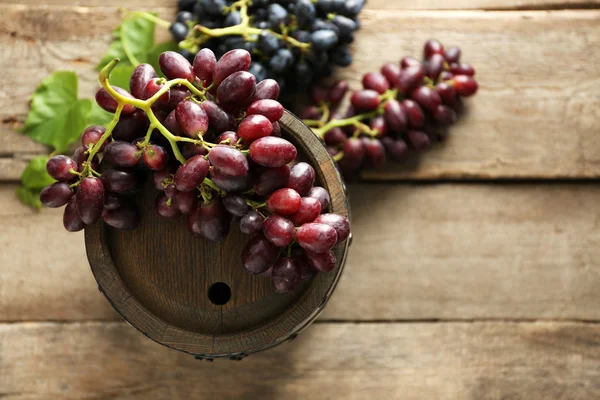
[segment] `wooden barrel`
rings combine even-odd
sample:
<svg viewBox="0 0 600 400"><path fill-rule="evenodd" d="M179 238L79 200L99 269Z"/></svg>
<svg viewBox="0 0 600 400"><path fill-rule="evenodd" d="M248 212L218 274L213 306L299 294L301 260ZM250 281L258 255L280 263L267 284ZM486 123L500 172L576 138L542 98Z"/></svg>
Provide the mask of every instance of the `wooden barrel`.
<svg viewBox="0 0 600 400"><path fill-rule="evenodd" d="M167 347L188 353L200 359L228 358L240 359L249 354L268 349L293 338L317 318L331 296L342 273L350 241L339 244L335 250L338 266L331 273L321 273L289 294L277 294L269 277L248 274L241 263L241 251L248 238L234 225L227 239L219 244L196 238L188 232L182 220L171 221L155 216L153 205L157 193L149 176L136 200L143 216L140 227L131 232L119 232L100 222L85 229L85 240L89 262L100 290L119 314L130 324L149 338ZM317 172L317 184L326 188L332 197L330 212L347 215L349 211L345 187L333 161L318 138L293 115L286 111L281 121L282 134L297 146L300 157L310 163Z"/></svg>

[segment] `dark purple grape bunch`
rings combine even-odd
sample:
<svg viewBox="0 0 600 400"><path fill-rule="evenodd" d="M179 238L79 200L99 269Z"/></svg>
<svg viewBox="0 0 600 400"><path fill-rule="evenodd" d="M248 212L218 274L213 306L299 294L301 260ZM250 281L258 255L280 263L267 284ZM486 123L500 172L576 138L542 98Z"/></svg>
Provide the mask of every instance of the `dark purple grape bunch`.
<svg viewBox="0 0 600 400"><path fill-rule="evenodd" d="M358 15L365 4L365 0L237 0L182 0L178 2L179 12L170 29L174 39L181 45L181 53L191 57L201 47L212 49L219 56L232 49L245 49L252 53L254 58L250 71L255 75L258 81L268 78L276 79L284 91L303 90L315 80L330 75L335 66L349 66L353 60L348 45L354 41L355 32L359 29Z"/></svg>
<svg viewBox="0 0 600 400"><path fill-rule="evenodd" d="M349 224L345 217L327 213L330 198L324 188L314 186L315 170L307 163L296 163L297 151L292 143L281 137L280 121L285 110L278 101L279 87L276 81L267 79L259 83L249 71L252 56L245 50L231 50L218 60L210 49L201 49L192 64L177 52L164 52L158 60L165 78L158 78L155 70L148 63L137 66L130 79L131 93L108 84L108 77L117 60L108 65L101 73L102 88L95 97L102 109L116 114L108 127L90 127L82 134L82 145L72 157L56 156L49 160L47 167L49 174L58 181L41 192L42 203L51 208L66 205L64 223L66 230L77 231L101 219L111 227L123 230L135 229L140 220L133 201L144 175L151 171L155 187L161 192L155 200L155 212L163 218L174 219L184 216L188 230L195 236L219 243L227 237L232 221L239 221L242 232L257 235L249 241L242 256L242 263L250 273L263 273L270 270L277 292L291 291L302 279L310 277L317 271L329 271L335 267L335 257L331 249L349 236Z"/></svg>
<svg viewBox="0 0 600 400"><path fill-rule="evenodd" d="M401 161L405 160L410 151L423 152L429 149L434 141L445 139L448 127L455 123L463 107L462 98L472 96L477 92L478 84L474 78L475 70L471 65L460 62L461 50L457 47L444 48L438 40L428 40L424 47L424 62L411 57L404 57L399 64L389 63L383 65L380 72L370 72L364 75L362 81L363 89L351 93L349 109L344 113L336 109L348 91L348 83L344 81L336 82L331 87L313 86L311 90L313 105L303 110L300 114L305 121L325 142L329 151L346 177L351 177L357 174L362 167L380 168L388 158Z"/></svg>

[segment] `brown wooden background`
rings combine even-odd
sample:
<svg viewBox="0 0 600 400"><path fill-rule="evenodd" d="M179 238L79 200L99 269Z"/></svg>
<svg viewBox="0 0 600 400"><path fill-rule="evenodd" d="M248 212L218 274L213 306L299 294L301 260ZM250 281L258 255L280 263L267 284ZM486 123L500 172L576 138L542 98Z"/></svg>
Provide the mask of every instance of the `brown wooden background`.
<svg viewBox="0 0 600 400"><path fill-rule="evenodd" d="M69 234L61 230L61 211L51 210L36 213L18 203L13 190L27 159L46 150L14 132L26 115L28 98L42 78L56 69L74 69L82 76L81 95L91 95L97 83L92 68L107 45L112 29L119 23L118 0L48 0L41 6L37 0L0 0L0 316L0 399L281 399L600 399L600 186L600 0L370 0L355 47L355 64L339 74L357 84L361 74L406 54L420 54L422 43L433 35L448 44L460 44L465 58L477 67L481 93L469 103L469 112L453 130L451 138L417 162L365 174L363 183L351 185L355 240L342 284L320 320L294 342L240 362L203 363L158 346L121 321L98 292L85 257L82 234ZM167 18L174 14L174 0L129 0L130 9L154 9Z"/></svg>

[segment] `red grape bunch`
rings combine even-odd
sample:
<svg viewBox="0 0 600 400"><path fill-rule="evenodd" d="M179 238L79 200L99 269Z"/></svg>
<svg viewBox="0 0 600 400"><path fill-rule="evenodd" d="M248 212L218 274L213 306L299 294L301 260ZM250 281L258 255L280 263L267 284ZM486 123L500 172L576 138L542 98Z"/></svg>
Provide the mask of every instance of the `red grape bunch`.
<svg viewBox="0 0 600 400"><path fill-rule="evenodd" d="M388 156L395 160L404 160L411 149L417 152L428 150L434 141L444 139L447 128L455 122L463 107L462 98L472 96L477 92L478 84L474 78L475 70L472 66L460 61L461 51L458 47L445 48L437 39L425 42L423 62L407 55L398 63L386 63L379 72L370 72L364 75L362 81L363 89L351 93L350 106L345 113L337 109L348 90L348 82L338 81L329 87L313 86L311 96L314 104L300 113L306 124L325 141L329 151L346 177L354 176L362 167L381 167Z"/></svg>
<svg viewBox="0 0 600 400"><path fill-rule="evenodd" d="M160 192L155 201L156 213L163 218L176 219L184 215L188 230L195 236L219 243L228 235L232 221L239 221L242 232L252 235L242 253L242 264L251 274L269 273L278 292L288 292L318 271L329 272L337 263L332 248L350 235L349 221L343 216L329 213L329 195L324 188L315 185L315 171L309 164L296 161L297 151L292 143L281 137L279 121L285 112L278 100L279 87L276 81L267 79L257 84L255 77L248 72L252 56L245 50L232 50L217 60L212 50L202 49L192 63L176 52L164 52L159 59L160 70L167 78L160 78L152 66L142 63L133 72L130 82L131 92L108 84L108 78L118 59L109 63L100 74L101 87L95 100L105 110L114 114L114 119L107 127L91 126L82 133L81 144L72 157L56 156L47 161L47 171L57 182L45 188L39 197L46 207L65 207L63 223L66 229L73 232L102 220L114 229L131 230L138 226L140 219L134 200L146 173L151 172L155 186Z"/></svg>

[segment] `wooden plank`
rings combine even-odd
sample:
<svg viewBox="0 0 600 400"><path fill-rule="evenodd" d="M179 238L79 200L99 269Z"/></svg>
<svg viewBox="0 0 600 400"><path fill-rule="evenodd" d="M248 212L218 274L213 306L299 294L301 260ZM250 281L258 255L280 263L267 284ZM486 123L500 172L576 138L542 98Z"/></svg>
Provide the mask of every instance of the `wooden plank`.
<svg viewBox="0 0 600 400"><path fill-rule="evenodd" d="M512 12L486 12L466 11L454 12L391 11L364 11L363 28L354 47L355 62L351 68L339 70L339 77L351 79L355 88L362 73L376 68L384 62L396 60L405 54L419 54L423 41L433 35L450 44L461 44L466 59L476 65L481 86L479 96L468 102L469 111L453 129L450 139L421 158L404 165L366 173L366 179L517 178L600 178L600 141L596 122L600 115L600 100L597 95L600 85L600 53L589 50L598 46L600 38L600 11ZM22 121L27 110L27 100L40 78L57 69L74 69L81 75L81 95L90 96L98 86L92 67L109 42L110 32L119 22L119 13L110 8L47 7L0 5L0 70L11 72L0 75L0 117ZM19 174L0 171L0 180L16 180ZM7 131L0 131L0 154L6 152L2 146ZM374 50L380 42L394 52ZM158 9L162 16L172 15L173 9ZM33 149L27 142L23 150L29 154ZM20 28L25 25L29 27L26 33Z"/></svg>
<svg viewBox="0 0 600 400"><path fill-rule="evenodd" d="M491 10L530 10L596 8L600 6L600 0L457 0L450 2L443 0L422 0L418 1L406 0L368 0L365 9L370 10L386 9L403 10L445 10L476 9ZM50 6L106 7L122 7L123 3L118 0L46 0L44 4ZM162 0L129 0L126 7L132 10L164 7L166 3ZM18 2L13 0L14 4L40 5L38 0L22 0Z"/></svg>
<svg viewBox="0 0 600 400"><path fill-rule="evenodd" d="M597 324L559 323L319 324L314 325L293 342L237 362L222 360L211 363L194 360L191 356L161 347L123 323L79 323L73 324L31 323L0 325L0 397L7 400L60 398L64 400L90 398L133 399L187 399L199 396L212 399L238 398L251 399L453 399L521 399L586 400L600 397L600 328Z"/></svg>
<svg viewBox="0 0 600 400"><path fill-rule="evenodd" d="M322 318L326 320L475 319L515 318L520 319L600 319L600 276L595 265L600 256L600 188L596 185L557 184L553 185L473 185L469 184L405 185L350 185L354 239L342 280ZM17 203L12 185L1 185L0 190L0 217L4 224L0 236L0 264L3 272L0 276L0 320L102 320L116 318L107 302L98 293L85 256L82 235L64 232L61 223L61 210L45 210L38 214Z"/></svg>

